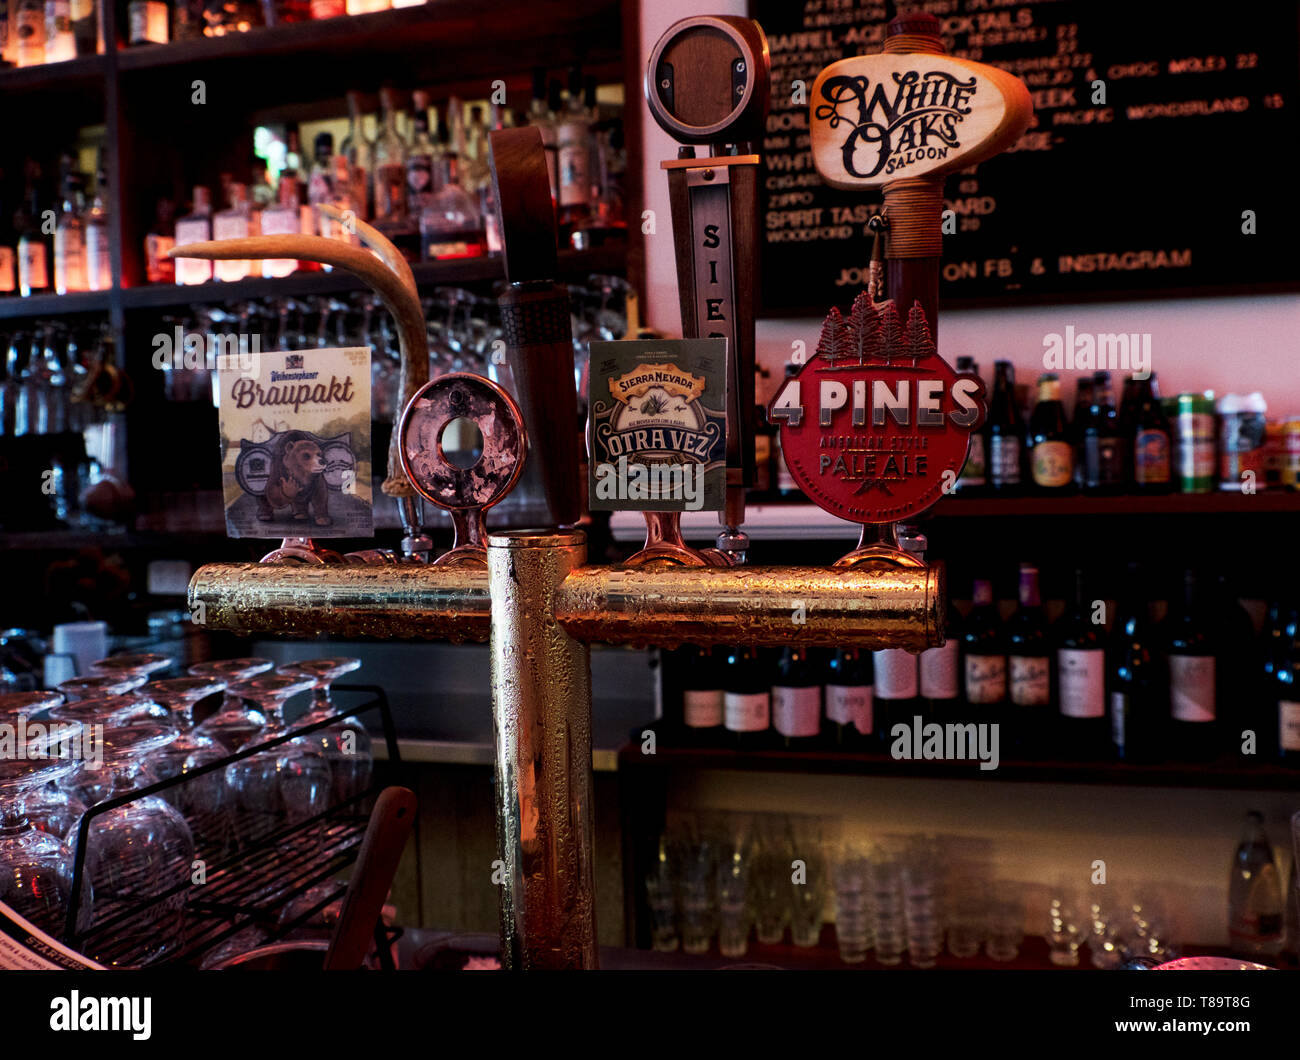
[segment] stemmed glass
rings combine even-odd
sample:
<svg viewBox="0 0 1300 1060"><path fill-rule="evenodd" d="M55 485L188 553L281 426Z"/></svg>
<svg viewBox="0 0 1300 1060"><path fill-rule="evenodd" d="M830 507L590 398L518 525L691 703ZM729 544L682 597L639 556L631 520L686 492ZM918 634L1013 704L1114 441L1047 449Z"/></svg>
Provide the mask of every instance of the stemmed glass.
<svg viewBox="0 0 1300 1060"><path fill-rule="evenodd" d="M149 675L172 666L172 659L164 655L152 653L126 653L110 656L92 663L91 668L97 675L118 677L143 678L147 679Z"/></svg>
<svg viewBox="0 0 1300 1060"><path fill-rule="evenodd" d="M85 725L87 733L101 740L104 729L128 726L139 723L156 723L168 721L168 715L164 708L137 693L84 699L50 708L49 717L55 721ZM97 768L80 768L59 782L59 787L85 808L107 798L113 783L112 776ZM72 823L81 818L78 812Z"/></svg>
<svg viewBox="0 0 1300 1060"><path fill-rule="evenodd" d="M187 672L192 676L219 679L227 682L226 693L221 708L198 726L199 732L214 739L232 753L237 751L266 726L266 720L261 712L248 708L240 696L231 690L231 685L244 681L272 669L274 664L271 660L257 657L243 657L234 659L211 661L191 665Z"/></svg>
<svg viewBox="0 0 1300 1060"><path fill-rule="evenodd" d="M59 683L58 689L68 701L122 695L134 691L143 685L148 679L146 675L104 675L72 678Z"/></svg>
<svg viewBox="0 0 1300 1060"><path fill-rule="evenodd" d="M213 738L197 730L193 718L193 707L199 700L224 690L228 682L216 678L191 676L150 682L143 691L169 711L178 732L177 738L159 751L149 762L150 771L157 780L166 780L220 760L227 755L226 749ZM214 771L172 789L166 798L186 815L213 815L214 822L220 823L229 797L222 772Z"/></svg>
<svg viewBox="0 0 1300 1060"><path fill-rule="evenodd" d="M85 809L84 805L72 794L60 787L56 778L45 786L29 792L25 800L25 811L28 819L35 828L60 838ZM0 693L0 720L16 727L20 718L33 716L60 706L64 700L60 692ZM75 775L78 766L74 763L68 775Z"/></svg>
<svg viewBox="0 0 1300 1060"><path fill-rule="evenodd" d="M151 796L134 799L88 820L84 867L96 897L97 921L106 921L118 913L132 913L147 904L152 908L149 918L125 916L109 934L115 953L90 955L110 965L124 961L115 954L129 954L133 965L150 964L175 950L183 941L186 888L191 877L195 848L191 831L183 816L162 798ZM112 777L112 785L102 802L126 794L150 781L143 771L145 761L178 737L169 720L162 719L106 729L101 739L105 765ZM75 850L80 826L67 836Z"/></svg>
<svg viewBox="0 0 1300 1060"><path fill-rule="evenodd" d="M368 788L373 767L372 739L366 729L353 717L340 719L327 727L304 736L326 760L330 767L335 801L342 802ZM331 684L338 678L359 668L362 660L351 657L336 657L304 660L284 665L278 670L282 674L307 676L315 681L312 705L309 711L296 721L300 727L335 716L338 712L330 695Z"/></svg>
<svg viewBox="0 0 1300 1060"><path fill-rule="evenodd" d="M76 768L77 762L68 756L68 742L81 737L81 726L67 726L58 734L27 742L21 757L16 754L0 757L0 900L40 929L56 936L62 935L73 885L73 857L69 847L59 838L36 828L28 813L29 798ZM89 923L90 891L84 890L79 925Z"/></svg>
<svg viewBox="0 0 1300 1060"><path fill-rule="evenodd" d="M275 819L285 817L291 823L302 821L324 811L328 801L331 777L328 763L309 741L300 738L267 748L231 764L226 771L226 780L240 809ZM310 677L279 674L263 674L229 687L231 693L254 701L268 720L260 736L264 742L285 735L288 730L283 717L283 705L289 697L314 688L315 681Z"/></svg>

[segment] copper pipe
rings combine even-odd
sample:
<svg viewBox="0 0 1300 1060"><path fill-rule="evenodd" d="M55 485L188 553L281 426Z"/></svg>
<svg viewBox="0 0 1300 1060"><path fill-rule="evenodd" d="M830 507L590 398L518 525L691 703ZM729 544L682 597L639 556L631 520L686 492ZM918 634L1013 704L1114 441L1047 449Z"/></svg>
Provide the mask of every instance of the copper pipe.
<svg viewBox="0 0 1300 1060"><path fill-rule="evenodd" d="M218 629L308 636L323 633L346 637L467 641L487 641L490 612L487 571L481 567L437 567L421 564L351 565L210 564L198 569L189 586L189 608L199 624Z"/></svg>

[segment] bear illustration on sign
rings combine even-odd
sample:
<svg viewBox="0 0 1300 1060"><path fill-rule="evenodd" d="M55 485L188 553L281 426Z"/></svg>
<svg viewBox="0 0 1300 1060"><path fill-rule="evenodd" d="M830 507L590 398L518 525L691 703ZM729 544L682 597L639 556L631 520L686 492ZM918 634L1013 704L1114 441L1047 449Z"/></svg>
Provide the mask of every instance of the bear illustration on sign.
<svg viewBox="0 0 1300 1060"><path fill-rule="evenodd" d="M303 431L289 431L281 437L274 449L265 490L258 500L257 518L264 522L273 521L276 509L291 508L294 521L311 521L317 526L329 526L333 521L328 512L328 488L325 478L326 464L320 444Z"/></svg>

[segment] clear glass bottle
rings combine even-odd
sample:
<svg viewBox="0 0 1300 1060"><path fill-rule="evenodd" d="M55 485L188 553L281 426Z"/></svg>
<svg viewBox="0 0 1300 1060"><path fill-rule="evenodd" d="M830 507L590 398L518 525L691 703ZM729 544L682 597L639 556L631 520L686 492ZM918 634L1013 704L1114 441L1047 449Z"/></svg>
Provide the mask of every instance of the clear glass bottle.
<svg viewBox="0 0 1300 1060"><path fill-rule="evenodd" d="M193 190L193 205L190 213L178 219L175 224L174 245L180 246L192 243L210 241L213 237L210 190L204 186L196 186ZM179 258L175 260L175 282L179 285L192 285L204 283L213 279L213 262L205 259Z"/></svg>
<svg viewBox="0 0 1300 1060"><path fill-rule="evenodd" d="M332 133L322 132L316 136L313 146L313 163L307 182L307 201L308 211L303 213L300 224L300 230L305 233L327 235L326 220L319 211L319 204L332 204L336 197L334 186L335 175L334 162L334 142Z"/></svg>
<svg viewBox="0 0 1300 1060"><path fill-rule="evenodd" d="M70 0L45 0L45 31L44 62L64 61L77 57L76 41L73 34L71 5Z"/></svg>
<svg viewBox="0 0 1300 1060"><path fill-rule="evenodd" d="M558 199L557 221L566 234L571 232L588 216L591 199L591 119L582 99L583 82L580 69L575 66L570 72L568 97L563 114L560 118L557 135Z"/></svg>
<svg viewBox="0 0 1300 1060"><path fill-rule="evenodd" d="M169 40L169 8L165 0L130 0L128 8L128 38L130 45L134 46L152 43L166 44Z"/></svg>
<svg viewBox="0 0 1300 1060"><path fill-rule="evenodd" d="M169 198L160 198L156 205L155 220L145 238L146 280L150 283L176 283L177 262L167 255L175 245L174 203Z"/></svg>
<svg viewBox="0 0 1300 1060"><path fill-rule="evenodd" d="M94 55L100 49L98 43L98 21L94 0L71 0L70 9L71 24L76 56Z"/></svg>
<svg viewBox="0 0 1300 1060"><path fill-rule="evenodd" d="M372 183L373 143L365 136L360 94L349 91L347 98L349 117L348 131L339 149L339 153L345 160L349 168L349 196L360 220L367 221L373 216L373 188Z"/></svg>
<svg viewBox="0 0 1300 1060"><path fill-rule="evenodd" d="M86 267L88 290L103 291L113 288L109 237L107 183L107 172L102 162L97 171L95 195L85 217Z"/></svg>
<svg viewBox="0 0 1300 1060"><path fill-rule="evenodd" d="M247 185L232 181L228 188L229 204L228 208L215 214L212 225L213 239L218 240L241 238L257 234L256 228L249 202ZM214 261L214 278L224 282L234 282L260 273L260 268L254 269L255 263L246 258Z"/></svg>
<svg viewBox="0 0 1300 1060"><path fill-rule="evenodd" d="M279 198L277 203L264 209L261 216L261 230L264 235L300 234L301 215L296 182L282 180L279 187ZM279 278L290 275L298 268L297 259L267 259L262 262L262 272L263 276Z"/></svg>
<svg viewBox="0 0 1300 1060"><path fill-rule="evenodd" d="M80 175L69 170L71 159L65 159L62 198L54 235L54 281L56 294L88 291L86 253L86 240Z"/></svg>
<svg viewBox="0 0 1300 1060"><path fill-rule="evenodd" d="M14 62L19 67L38 65L45 61L45 38L46 30L44 0L17 0L10 21L10 33L14 35Z"/></svg>
<svg viewBox="0 0 1300 1060"><path fill-rule="evenodd" d="M406 147L396 127L397 97L394 89L386 88L381 91L381 131L374 144L374 214L373 223L377 226L400 226L407 216L406 192Z"/></svg>
<svg viewBox="0 0 1300 1060"><path fill-rule="evenodd" d="M1229 883L1229 928L1230 944L1234 953L1244 958L1272 958L1280 954L1284 943L1284 910L1281 878L1264 827L1262 814L1251 810L1247 815L1244 832L1233 858Z"/></svg>
<svg viewBox="0 0 1300 1060"><path fill-rule="evenodd" d="M413 93L412 116L412 135L406 162L407 201L410 212L418 218L420 213L430 202L435 192L435 171L439 151L430 134L429 108L430 100L428 92L418 90Z"/></svg>
<svg viewBox="0 0 1300 1060"><path fill-rule="evenodd" d="M482 219L476 200L459 182L458 156L451 138L450 123L443 123L439 130L439 141L442 151L438 189L420 215L419 221L421 257L427 261L449 258L477 257L483 254L485 241Z"/></svg>

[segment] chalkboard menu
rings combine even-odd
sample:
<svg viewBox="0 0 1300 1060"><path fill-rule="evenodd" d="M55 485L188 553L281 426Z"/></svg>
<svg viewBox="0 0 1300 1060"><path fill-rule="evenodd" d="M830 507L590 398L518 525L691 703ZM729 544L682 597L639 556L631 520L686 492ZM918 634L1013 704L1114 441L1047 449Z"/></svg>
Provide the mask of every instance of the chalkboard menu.
<svg viewBox="0 0 1300 1060"><path fill-rule="evenodd" d="M1292 2L1211 5L1111 0L929 0L920 6L939 18L950 54L1002 67L1024 79L1033 96L1036 119L1011 151L948 178L944 190L950 230L945 234L940 294L946 303L988 304L1112 297L1146 297L1163 290L1202 293L1300 287L1295 194L1300 136L1300 6ZM865 222L880 196L826 188L813 165L808 145L807 96L819 71L838 59L879 51L895 4L874 0L751 0L750 13L768 33L772 63L772 101L762 153L760 216L763 316L822 314L832 304L848 305L863 283L872 248Z"/></svg>

